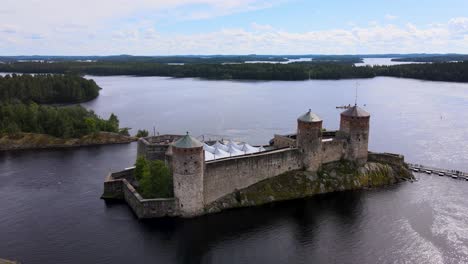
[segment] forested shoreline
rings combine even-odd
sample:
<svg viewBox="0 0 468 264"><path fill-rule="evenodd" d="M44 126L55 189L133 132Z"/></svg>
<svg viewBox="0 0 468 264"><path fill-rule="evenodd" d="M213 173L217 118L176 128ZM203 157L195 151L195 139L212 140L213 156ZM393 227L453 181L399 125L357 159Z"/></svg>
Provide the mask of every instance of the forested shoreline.
<svg viewBox="0 0 468 264"><path fill-rule="evenodd" d="M189 77L196 77L210 79L255 80L296 80L319 79L329 80L359 78L372 78L378 76L400 77L436 81L461 82L468 82L468 61L463 62L422 64L412 64L385 66L374 66L356 67L352 63L334 62L305 62L285 64L260 63L222 64L199 64L171 65L158 63L136 62L59 62L53 63L23 62L0 64L0 72L73 74L85 74L103 76L122 75L145 76L163 76L180 78Z"/></svg>
<svg viewBox="0 0 468 264"><path fill-rule="evenodd" d="M57 104L66 104L83 102L91 100L97 97L100 89L93 80L88 80L76 75L42 74L32 76L27 74L21 75L12 74L0 78L0 149L44 148L48 146L58 147L129 142L128 129L119 129L119 119L112 113L108 119L101 118L93 112L79 105L57 106Z"/></svg>
<svg viewBox="0 0 468 264"><path fill-rule="evenodd" d="M43 74L34 75L24 74L11 74L13 75L0 76L0 101L5 102L34 102L40 104L64 104L85 102L96 98L99 94L100 87L92 80L89 80L77 75Z"/></svg>

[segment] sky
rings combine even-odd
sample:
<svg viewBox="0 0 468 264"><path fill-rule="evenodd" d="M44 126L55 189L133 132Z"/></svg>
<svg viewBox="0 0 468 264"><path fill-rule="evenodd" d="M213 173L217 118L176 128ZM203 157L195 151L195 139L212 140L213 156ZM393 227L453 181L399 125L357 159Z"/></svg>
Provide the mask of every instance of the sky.
<svg viewBox="0 0 468 264"><path fill-rule="evenodd" d="M2 0L0 4L0 55L114 55L121 54L144 55L226 54L372 54L395 53L468 53L468 0L285 0L70 0Z"/></svg>

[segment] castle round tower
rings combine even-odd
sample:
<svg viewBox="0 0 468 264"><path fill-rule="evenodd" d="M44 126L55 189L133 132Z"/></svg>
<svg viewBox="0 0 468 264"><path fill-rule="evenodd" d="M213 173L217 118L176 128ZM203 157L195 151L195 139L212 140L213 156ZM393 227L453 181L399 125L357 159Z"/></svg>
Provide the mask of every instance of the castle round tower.
<svg viewBox="0 0 468 264"><path fill-rule="evenodd" d="M172 163L173 175L174 195L178 204L177 207L182 216L194 216L203 213L204 205L204 184L203 180L204 176L204 163L205 159L204 155L203 144L187 133L188 134L176 141L172 146Z"/></svg>
<svg viewBox="0 0 468 264"><path fill-rule="evenodd" d="M322 128L322 120L315 114L309 109L309 111L303 115L298 118L297 136L296 140L297 146L303 154L303 164L305 169L311 171L316 171L320 167L321 161Z"/></svg>
<svg viewBox="0 0 468 264"><path fill-rule="evenodd" d="M352 161L354 161L360 165L367 163L368 151L369 130L370 114L363 109L356 105L349 108L341 113L340 128L340 132L348 141L348 145L345 156L345 159Z"/></svg>

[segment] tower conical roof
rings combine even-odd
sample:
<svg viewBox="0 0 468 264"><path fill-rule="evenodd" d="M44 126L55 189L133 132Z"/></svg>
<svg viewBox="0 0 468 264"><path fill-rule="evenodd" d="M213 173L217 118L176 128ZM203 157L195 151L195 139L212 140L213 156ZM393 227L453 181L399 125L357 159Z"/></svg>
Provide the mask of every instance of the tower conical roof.
<svg viewBox="0 0 468 264"><path fill-rule="evenodd" d="M341 115L355 117L369 117L370 115L368 112L361 108L356 105L354 106L349 108L341 113Z"/></svg>
<svg viewBox="0 0 468 264"><path fill-rule="evenodd" d="M203 143L202 143L195 138L189 135L188 131L187 134L175 142L174 145L177 148L193 148L202 147L203 145Z"/></svg>
<svg viewBox="0 0 468 264"><path fill-rule="evenodd" d="M315 114L311 112L311 109L309 109L309 111L304 114L297 119L303 122L318 122L323 120Z"/></svg>

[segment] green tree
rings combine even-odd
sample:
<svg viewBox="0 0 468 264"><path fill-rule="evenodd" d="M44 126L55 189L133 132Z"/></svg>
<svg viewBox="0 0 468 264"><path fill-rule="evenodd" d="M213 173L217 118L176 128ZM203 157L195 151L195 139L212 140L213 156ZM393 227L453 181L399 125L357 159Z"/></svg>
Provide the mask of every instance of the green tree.
<svg viewBox="0 0 468 264"><path fill-rule="evenodd" d="M121 135L126 136L130 136L129 130L132 128L130 128L124 127L126 128L122 128L118 129L118 133Z"/></svg>
<svg viewBox="0 0 468 264"><path fill-rule="evenodd" d="M140 185L139 189L142 196L146 198L166 198L173 197L173 188L172 175L169 169L163 161L158 160L154 161L150 161L148 166L144 167L143 171L143 175L140 181L139 180Z"/></svg>
<svg viewBox="0 0 468 264"><path fill-rule="evenodd" d="M140 138L143 137L148 137L149 133L148 130L142 129L144 130L138 130L138 131L136 135L136 137Z"/></svg>
<svg viewBox="0 0 468 264"><path fill-rule="evenodd" d="M86 129L88 132L89 133L94 133L98 131L97 127L97 123L96 120L90 117L86 117L85 120Z"/></svg>
<svg viewBox="0 0 468 264"><path fill-rule="evenodd" d="M138 156L136 161L135 164L135 168L134 175L137 180L140 181L142 178L145 170L148 170L148 163L146 159L142 156Z"/></svg>

